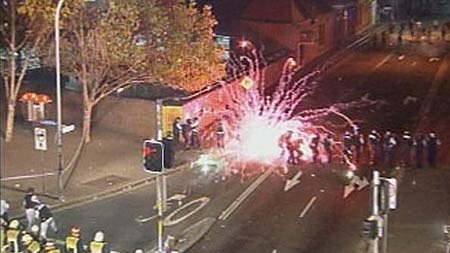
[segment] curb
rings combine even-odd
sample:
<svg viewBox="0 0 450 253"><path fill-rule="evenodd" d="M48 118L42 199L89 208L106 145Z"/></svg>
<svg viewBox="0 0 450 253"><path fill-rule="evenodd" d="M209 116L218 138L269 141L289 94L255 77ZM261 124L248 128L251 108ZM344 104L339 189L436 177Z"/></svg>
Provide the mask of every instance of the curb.
<svg viewBox="0 0 450 253"><path fill-rule="evenodd" d="M156 179L156 174L131 182L127 184L117 186L113 188L97 193L85 196L68 201L62 200L62 202L49 206L55 211L60 211L72 207L79 205L88 203L99 200L108 198L124 192L128 190L136 189L153 181ZM190 162L185 162L187 163L182 164L175 168L167 170L167 171L161 174L166 176L172 174L177 173L189 168ZM44 196L54 200L58 200L58 198L50 195L46 194L37 193L38 196ZM6 186L1 186L7 189L19 192L25 192L24 190L10 187ZM21 219L25 217L24 215L17 215L12 217L12 219Z"/></svg>

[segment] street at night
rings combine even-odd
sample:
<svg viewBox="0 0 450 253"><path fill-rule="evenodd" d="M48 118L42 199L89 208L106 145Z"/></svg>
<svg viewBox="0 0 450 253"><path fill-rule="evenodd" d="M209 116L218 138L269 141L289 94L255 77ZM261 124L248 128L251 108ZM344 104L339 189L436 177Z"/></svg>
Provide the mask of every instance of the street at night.
<svg viewBox="0 0 450 253"><path fill-rule="evenodd" d="M0 3L1 143L1 253L154 253L242 253L450 253L450 17L450 0L206 0L188 1L166 0L98 0L54 1L6 0Z"/></svg>

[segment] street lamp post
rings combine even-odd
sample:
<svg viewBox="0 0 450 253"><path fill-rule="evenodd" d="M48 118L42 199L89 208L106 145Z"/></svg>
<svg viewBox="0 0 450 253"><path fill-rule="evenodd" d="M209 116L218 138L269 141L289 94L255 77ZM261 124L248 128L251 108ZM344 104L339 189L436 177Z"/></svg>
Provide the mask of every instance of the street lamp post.
<svg viewBox="0 0 450 253"><path fill-rule="evenodd" d="M57 166L57 178L58 196L60 200L63 200L63 163L62 158L63 160L62 149L63 148L62 141L62 118L61 95L60 56L59 23L60 14L61 10L64 0L59 0L57 6L55 14L55 22L54 26L55 30L55 54L56 76L56 81L57 103L57 159L58 157Z"/></svg>

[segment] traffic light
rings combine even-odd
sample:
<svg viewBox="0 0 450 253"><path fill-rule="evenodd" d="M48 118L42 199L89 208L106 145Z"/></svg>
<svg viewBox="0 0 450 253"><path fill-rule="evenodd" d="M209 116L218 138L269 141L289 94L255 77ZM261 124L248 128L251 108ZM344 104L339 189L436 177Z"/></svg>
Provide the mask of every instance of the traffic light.
<svg viewBox="0 0 450 253"><path fill-rule="evenodd" d="M143 144L143 161L144 169L149 172L153 172L160 173L163 171L164 165L164 158L163 154L164 150L164 146L161 142L154 140L145 140Z"/></svg>
<svg viewBox="0 0 450 253"><path fill-rule="evenodd" d="M376 219L372 216L364 220L363 225L363 234L367 237L371 239L374 239L378 237L378 223Z"/></svg>

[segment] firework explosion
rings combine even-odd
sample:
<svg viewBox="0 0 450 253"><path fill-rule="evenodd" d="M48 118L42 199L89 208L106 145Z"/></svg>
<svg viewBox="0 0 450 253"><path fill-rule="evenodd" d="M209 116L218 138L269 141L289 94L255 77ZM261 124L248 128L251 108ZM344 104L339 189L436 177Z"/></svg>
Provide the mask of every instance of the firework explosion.
<svg viewBox="0 0 450 253"><path fill-rule="evenodd" d="M310 162L312 158L312 151L309 145L314 134L333 133L326 126L326 117L332 115L338 116L351 126L354 126L353 121L342 112L346 110L371 105L375 103L365 97L359 100L346 103L338 103L322 108L304 109L306 98L310 97L319 84L320 77L326 67L314 70L309 74L300 78L296 76L297 65L293 59L289 58L284 64L276 89L268 95L266 88L263 71L259 68L262 64L258 60L263 58L253 50L251 55L242 56L238 59L234 59L234 66L232 70L236 80L240 80L238 89L225 84L221 95L218 99L220 104L227 104L226 108L218 112L214 112L214 118L223 122L227 135L225 146L220 155L227 160L231 167L237 167L242 168L243 164L254 163L286 166L287 156L279 139L289 131L293 133L291 139L300 141L301 161ZM344 159L352 170L356 167L348 159Z"/></svg>

